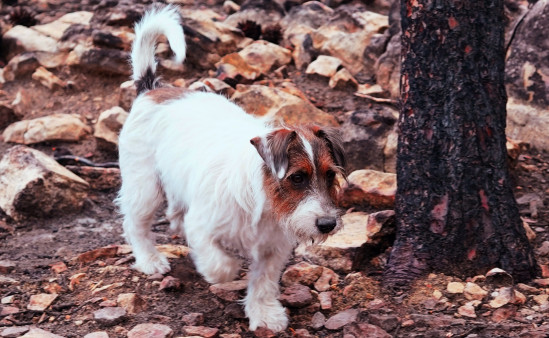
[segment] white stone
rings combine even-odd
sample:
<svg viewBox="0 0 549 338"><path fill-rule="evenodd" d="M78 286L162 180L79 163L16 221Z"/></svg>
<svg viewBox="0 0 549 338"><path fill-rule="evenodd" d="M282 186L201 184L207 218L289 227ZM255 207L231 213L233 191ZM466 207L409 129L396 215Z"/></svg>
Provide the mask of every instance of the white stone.
<svg viewBox="0 0 549 338"><path fill-rule="evenodd" d="M91 132L91 128L84 123L79 115L71 114L53 114L51 115L30 120L25 120L16 122L10 125L4 130L3 135L4 141L13 143L30 144L53 140L77 141Z"/></svg>
<svg viewBox="0 0 549 338"><path fill-rule="evenodd" d="M116 106L112 108L101 113L95 126L94 136L115 145L118 145L118 134L129 114L123 109L120 107Z"/></svg>

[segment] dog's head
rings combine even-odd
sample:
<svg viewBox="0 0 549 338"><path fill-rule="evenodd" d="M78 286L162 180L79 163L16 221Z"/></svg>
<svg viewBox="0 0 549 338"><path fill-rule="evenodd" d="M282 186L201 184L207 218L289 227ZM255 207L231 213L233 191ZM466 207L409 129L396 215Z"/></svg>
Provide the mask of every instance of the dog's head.
<svg viewBox="0 0 549 338"><path fill-rule="evenodd" d="M278 129L265 136L252 139L252 143L265 163L264 170L264 184L267 197L271 204L274 213L288 234L300 242L306 242L310 240L314 242L322 241L342 227L341 216L342 212L337 203L339 191L338 176L344 176L345 159L343 147L338 131L334 129L315 126L303 126L299 127Z"/></svg>

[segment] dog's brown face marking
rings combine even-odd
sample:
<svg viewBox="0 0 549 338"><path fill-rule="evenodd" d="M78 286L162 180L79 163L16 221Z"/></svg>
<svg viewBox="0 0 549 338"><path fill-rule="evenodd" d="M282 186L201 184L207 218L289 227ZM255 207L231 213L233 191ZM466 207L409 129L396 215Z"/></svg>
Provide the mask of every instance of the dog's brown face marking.
<svg viewBox="0 0 549 338"><path fill-rule="evenodd" d="M157 88L149 91L145 95L156 103L160 104L170 100L175 100L183 97L191 91L185 88L171 87L163 87Z"/></svg>
<svg viewBox="0 0 549 338"><path fill-rule="evenodd" d="M267 164L264 168L264 183L267 195L273 207L275 215L280 219L294 212L299 204L311 194L317 194L324 197L326 203L337 205L337 199L339 187L336 177L337 173L344 175L344 158L342 145L336 133L330 129L325 129L314 126L305 126L292 129L285 129L277 130L267 137L267 141L277 139L276 143L266 142L262 146L271 148L260 153L265 160L270 152L284 157L286 164L284 168L278 168L275 161L275 175L272 169ZM256 139L253 143L256 147L260 140Z"/></svg>

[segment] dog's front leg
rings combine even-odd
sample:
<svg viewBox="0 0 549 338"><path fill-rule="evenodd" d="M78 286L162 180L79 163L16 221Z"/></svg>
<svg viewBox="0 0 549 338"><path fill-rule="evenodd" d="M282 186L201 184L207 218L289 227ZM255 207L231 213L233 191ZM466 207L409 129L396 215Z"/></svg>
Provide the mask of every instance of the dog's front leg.
<svg viewBox="0 0 549 338"><path fill-rule="evenodd" d="M253 259L249 271L249 281L247 293L245 300L245 311L250 323L249 327L252 331L260 327L266 327L271 330L276 332L284 330L288 324L288 319L285 309L278 300L279 292L279 279L283 268L289 256L290 250L286 252L279 249L272 252L263 254L257 259Z"/></svg>

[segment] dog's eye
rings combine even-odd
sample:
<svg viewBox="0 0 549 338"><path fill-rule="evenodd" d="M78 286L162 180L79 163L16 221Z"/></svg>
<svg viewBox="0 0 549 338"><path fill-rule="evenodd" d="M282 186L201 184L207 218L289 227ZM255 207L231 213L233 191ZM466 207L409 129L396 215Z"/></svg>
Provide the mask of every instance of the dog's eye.
<svg viewBox="0 0 549 338"><path fill-rule="evenodd" d="M328 181L328 182L332 182L335 178L336 174L334 171L330 170L329 169L326 173L326 177Z"/></svg>
<svg viewBox="0 0 549 338"><path fill-rule="evenodd" d="M298 185L302 185L305 181L306 178L304 173L300 172L296 173L295 173L289 176L289 178L293 184Z"/></svg>

